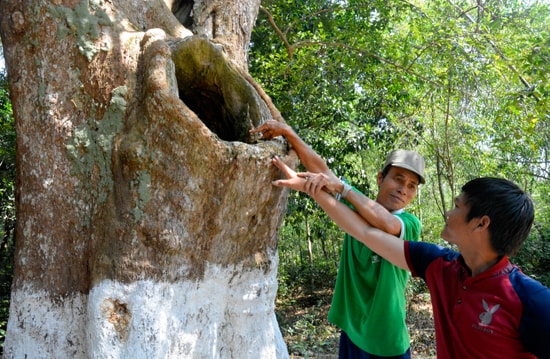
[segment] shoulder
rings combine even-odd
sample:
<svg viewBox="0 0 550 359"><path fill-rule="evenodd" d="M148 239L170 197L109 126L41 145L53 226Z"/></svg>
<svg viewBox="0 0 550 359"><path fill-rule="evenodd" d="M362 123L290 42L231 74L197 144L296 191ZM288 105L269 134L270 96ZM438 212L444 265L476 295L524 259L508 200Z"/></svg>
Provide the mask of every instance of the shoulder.
<svg viewBox="0 0 550 359"><path fill-rule="evenodd" d="M540 306L541 314L545 313L550 320L550 306L547 304L550 303L550 289L538 281L522 272L519 268L515 267L513 271L509 274L510 281L515 291L523 304L523 305L536 306Z"/></svg>
<svg viewBox="0 0 550 359"><path fill-rule="evenodd" d="M523 273L519 268L515 267L509 276L510 282L521 302L522 310L522 314L520 324L520 334L525 345L528 350L536 355L540 358L550 358L550 348L547 344L550 333L550 304L550 289L546 287L541 283Z"/></svg>
<svg viewBox="0 0 550 359"><path fill-rule="evenodd" d="M415 256L419 257L423 257L430 261L435 259L440 258L445 261L451 261L457 259L459 255L459 253L449 248L445 247L435 244L424 242L409 242L408 245L410 253Z"/></svg>
<svg viewBox="0 0 550 359"><path fill-rule="evenodd" d="M459 253L447 248L434 244L423 242L406 242L405 249L407 261L413 275L425 278L426 272L432 263L438 260L443 264L456 260L459 256Z"/></svg>

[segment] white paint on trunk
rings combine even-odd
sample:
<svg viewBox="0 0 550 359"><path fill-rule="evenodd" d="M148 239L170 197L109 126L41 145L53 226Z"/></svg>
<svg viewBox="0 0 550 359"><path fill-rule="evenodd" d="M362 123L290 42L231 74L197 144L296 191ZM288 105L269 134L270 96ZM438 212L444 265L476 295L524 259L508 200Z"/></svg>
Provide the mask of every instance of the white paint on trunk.
<svg viewBox="0 0 550 359"><path fill-rule="evenodd" d="M256 269L210 265L201 281L184 281L173 283L160 283L149 280L143 280L128 284L107 280L98 283L91 291L89 297L77 294L61 303L51 303L44 292L35 292L30 288L12 293L12 308L5 348L5 359L18 358L129 358L133 359L158 358L289 358L274 312L274 304L277 286L276 277L277 262L276 257L268 274Z"/></svg>

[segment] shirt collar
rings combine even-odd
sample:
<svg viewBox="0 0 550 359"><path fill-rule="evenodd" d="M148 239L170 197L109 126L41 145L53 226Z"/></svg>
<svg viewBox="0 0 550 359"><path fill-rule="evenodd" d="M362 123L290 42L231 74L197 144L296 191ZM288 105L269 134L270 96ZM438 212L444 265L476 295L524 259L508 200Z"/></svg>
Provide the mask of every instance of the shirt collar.
<svg viewBox="0 0 550 359"><path fill-rule="evenodd" d="M458 260L462 268L465 275L465 279L476 280L474 281L482 280L487 278L494 277L510 272L513 268L512 264L507 256L503 256L497 263L487 270L472 278L471 276L471 272L466 265L462 255L458 256Z"/></svg>

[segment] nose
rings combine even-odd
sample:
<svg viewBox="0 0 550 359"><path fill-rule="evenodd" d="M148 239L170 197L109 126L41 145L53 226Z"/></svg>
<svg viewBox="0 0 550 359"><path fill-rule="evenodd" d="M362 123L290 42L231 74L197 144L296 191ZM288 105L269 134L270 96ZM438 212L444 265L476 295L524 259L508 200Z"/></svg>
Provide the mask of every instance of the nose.
<svg viewBox="0 0 550 359"><path fill-rule="evenodd" d="M407 187L405 185L402 185L398 186L397 190L400 194L405 195L407 195Z"/></svg>

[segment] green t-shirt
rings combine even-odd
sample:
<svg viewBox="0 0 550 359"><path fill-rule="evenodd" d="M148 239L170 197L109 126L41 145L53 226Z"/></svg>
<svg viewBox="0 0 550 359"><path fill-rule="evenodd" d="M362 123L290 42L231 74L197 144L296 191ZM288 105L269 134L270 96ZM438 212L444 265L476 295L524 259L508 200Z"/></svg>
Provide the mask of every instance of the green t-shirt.
<svg viewBox="0 0 550 359"><path fill-rule="evenodd" d="M391 264L354 238L346 233L344 240L332 304L328 316L328 320L343 330L355 345L370 354L381 356L394 356L404 354L410 346L410 340L406 324L406 314L405 289L410 273ZM421 224L418 218L402 210L392 213L401 219L404 230L401 234L402 240L417 241L420 235Z"/></svg>

